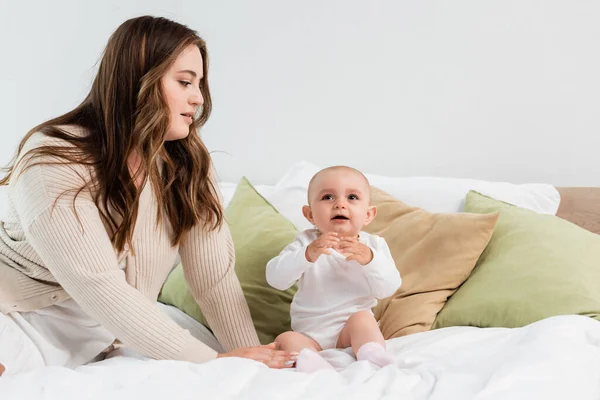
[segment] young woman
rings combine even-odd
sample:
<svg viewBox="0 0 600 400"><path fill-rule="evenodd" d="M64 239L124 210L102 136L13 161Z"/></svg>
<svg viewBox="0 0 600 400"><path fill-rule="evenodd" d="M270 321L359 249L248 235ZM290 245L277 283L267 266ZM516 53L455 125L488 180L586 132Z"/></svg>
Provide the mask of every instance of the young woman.
<svg viewBox="0 0 600 400"><path fill-rule="evenodd" d="M168 19L146 16L127 20L111 35L89 94L76 109L33 128L21 141L16 159L0 183L9 186L9 214L0 225L0 359L9 374L45 365L76 366L89 362L115 343L121 343L150 358L184 360L200 363L219 357L232 356L251 358L277 368L291 367L296 355L276 350L274 345L260 346L234 267L234 250L215 184L209 153L197 133L209 116L212 107L207 78L208 64L205 42L192 30ZM156 305L157 296L179 252L187 281L217 337L228 353L218 354L164 315Z"/></svg>

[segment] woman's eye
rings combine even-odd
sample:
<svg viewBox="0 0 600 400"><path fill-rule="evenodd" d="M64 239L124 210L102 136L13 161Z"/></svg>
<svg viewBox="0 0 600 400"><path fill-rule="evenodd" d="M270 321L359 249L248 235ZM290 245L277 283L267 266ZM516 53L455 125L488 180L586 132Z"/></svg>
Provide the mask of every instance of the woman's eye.
<svg viewBox="0 0 600 400"><path fill-rule="evenodd" d="M187 81L179 81L179 83L183 85L185 87L189 86L190 84L191 86L191 82Z"/></svg>

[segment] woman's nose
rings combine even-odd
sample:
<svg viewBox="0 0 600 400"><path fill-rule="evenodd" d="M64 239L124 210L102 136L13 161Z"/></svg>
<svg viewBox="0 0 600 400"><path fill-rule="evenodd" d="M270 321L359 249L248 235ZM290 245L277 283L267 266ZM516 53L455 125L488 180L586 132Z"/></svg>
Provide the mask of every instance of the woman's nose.
<svg viewBox="0 0 600 400"><path fill-rule="evenodd" d="M194 105L196 107L200 107L204 104L204 99L201 91L198 87L193 93L190 98L190 104Z"/></svg>

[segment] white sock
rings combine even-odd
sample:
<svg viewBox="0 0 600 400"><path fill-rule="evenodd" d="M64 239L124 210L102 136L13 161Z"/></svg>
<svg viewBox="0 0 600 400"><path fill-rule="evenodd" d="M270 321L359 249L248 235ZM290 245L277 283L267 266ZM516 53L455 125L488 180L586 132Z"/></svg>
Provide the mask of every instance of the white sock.
<svg viewBox="0 0 600 400"><path fill-rule="evenodd" d="M311 373L318 370L327 369L334 370L334 367L330 364L317 353L313 350L309 349L302 349L299 354L296 363L296 371L301 372Z"/></svg>
<svg viewBox="0 0 600 400"><path fill-rule="evenodd" d="M382 345L376 342L369 342L362 345L358 350L356 356L357 360L367 360L380 367L383 367L391 364L395 364L395 360L392 354L387 351Z"/></svg>

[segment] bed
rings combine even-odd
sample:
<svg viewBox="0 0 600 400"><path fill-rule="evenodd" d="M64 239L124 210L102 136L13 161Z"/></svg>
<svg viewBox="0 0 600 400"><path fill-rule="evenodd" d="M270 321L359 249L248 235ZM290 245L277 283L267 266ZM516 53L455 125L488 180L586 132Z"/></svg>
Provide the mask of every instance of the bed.
<svg viewBox="0 0 600 400"><path fill-rule="evenodd" d="M180 362L148 360L123 350L106 360L74 369L48 367L23 374L0 379L0 399L163 399L167 398L182 399L360 399L594 399L600 398L600 322L593 318L575 314L552 316L518 328L461 326L450 326L393 338L387 341L389 349L395 354L397 365L379 369L366 362L356 362L347 350L325 350L322 355L336 367L337 371L321 371L310 375L297 373L293 370L272 370L259 363L242 359L219 359L203 365ZM556 188L561 197L555 215L595 234L600 234L600 188ZM219 351L219 345L207 328L176 307L160 303L162 310L206 343ZM279 201L272 187L256 188L275 205ZM228 202L236 185L224 184L221 188Z"/></svg>
<svg viewBox="0 0 600 400"><path fill-rule="evenodd" d="M600 234L600 188L594 187L557 187L561 197L560 205L556 215L575 224L597 234Z"/></svg>

